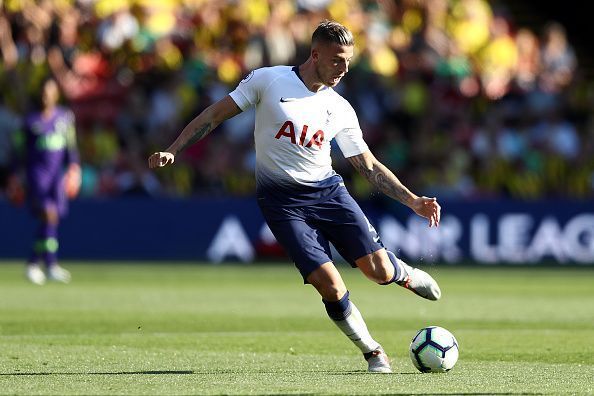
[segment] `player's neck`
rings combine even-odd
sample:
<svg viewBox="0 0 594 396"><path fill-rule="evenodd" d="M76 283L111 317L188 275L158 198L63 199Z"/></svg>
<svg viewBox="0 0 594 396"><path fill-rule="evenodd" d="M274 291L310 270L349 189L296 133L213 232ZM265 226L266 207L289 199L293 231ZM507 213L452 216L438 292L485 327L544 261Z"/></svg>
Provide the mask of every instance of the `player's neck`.
<svg viewBox="0 0 594 396"><path fill-rule="evenodd" d="M305 63L301 64L298 68L299 74L307 89L313 92L317 92L325 88L325 85L320 81L320 77L316 71L315 67L311 58L309 58Z"/></svg>

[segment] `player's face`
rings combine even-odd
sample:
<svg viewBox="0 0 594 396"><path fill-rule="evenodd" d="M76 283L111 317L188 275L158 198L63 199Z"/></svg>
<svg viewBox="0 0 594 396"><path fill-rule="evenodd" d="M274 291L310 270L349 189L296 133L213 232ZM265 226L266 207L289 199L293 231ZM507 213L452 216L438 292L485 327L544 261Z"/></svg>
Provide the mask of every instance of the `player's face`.
<svg viewBox="0 0 594 396"><path fill-rule="evenodd" d="M353 56L353 46L345 46L334 43L318 43L312 50L312 56L314 60L318 77L321 83L329 87L334 87L339 83L341 79L348 71L349 64Z"/></svg>
<svg viewBox="0 0 594 396"><path fill-rule="evenodd" d="M57 84L54 80L48 80L43 87L43 94L42 98L44 107L48 108L49 107L53 107L58 102L59 98L59 92Z"/></svg>

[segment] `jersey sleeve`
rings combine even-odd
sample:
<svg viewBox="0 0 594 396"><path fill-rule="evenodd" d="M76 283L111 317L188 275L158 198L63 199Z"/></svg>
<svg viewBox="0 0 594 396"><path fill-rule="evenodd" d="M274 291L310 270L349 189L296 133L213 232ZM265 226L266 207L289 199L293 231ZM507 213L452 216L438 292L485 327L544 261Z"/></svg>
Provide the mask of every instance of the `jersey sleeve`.
<svg viewBox="0 0 594 396"><path fill-rule="evenodd" d="M346 100L343 104L343 108L340 112L340 120L339 131L335 137L337 143L345 158L347 158L364 153L369 150L368 146L363 138L363 134L361 129L355 112L351 105L346 102Z"/></svg>
<svg viewBox="0 0 594 396"><path fill-rule="evenodd" d="M236 89L229 93L231 97L242 111L244 111L249 107L255 105L259 102L266 83L269 79L267 75L266 68L262 68L251 71L243 80L241 80Z"/></svg>

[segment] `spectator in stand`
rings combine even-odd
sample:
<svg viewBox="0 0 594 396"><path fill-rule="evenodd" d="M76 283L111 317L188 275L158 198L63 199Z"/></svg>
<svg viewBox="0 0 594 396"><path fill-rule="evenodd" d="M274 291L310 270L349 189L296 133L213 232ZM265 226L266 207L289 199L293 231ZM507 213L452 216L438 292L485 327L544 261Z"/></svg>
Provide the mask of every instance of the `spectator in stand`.
<svg viewBox="0 0 594 396"><path fill-rule="evenodd" d="M339 89L358 109L372 148L390 146L392 124L397 124L402 138L412 149L402 167L415 176L416 190L438 188L461 192L456 181L436 184L439 166L419 168L418 140L429 139L439 142L451 138L461 117L469 116L478 120L525 113L531 116L528 127L539 125L547 113L567 104L563 102L577 89L585 90L588 84L572 84L577 75L577 58L562 24L550 23L539 38L521 25L513 37L514 17L503 8L493 9L491 0L436 0L372 2L333 0L312 1L270 0L237 3L229 0L211 0L172 2L58 2L8 1L0 11L0 86L12 88L0 90L5 108L21 117L49 68L53 71L76 118L83 159L83 194L114 196L139 190L117 182L118 175L135 174L133 161L119 161L122 152L148 153L159 147L198 110L205 108L256 67L295 63L309 52L309 39L318 21L329 17L349 27L362 47L354 54L351 73ZM240 118L199 148L188 150L180 161L175 177L163 176L159 187L151 190L151 194L191 195L197 193L219 193L222 189L240 195L250 190L238 182L248 174L254 151L244 144L251 132ZM463 166L456 168L457 180L470 180L485 193L498 193L479 179L491 179L481 167ZM594 157L593 146L586 144L586 123L574 116L569 124L577 131L579 158ZM193 166L198 156L219 156L216 179ZM447 154L446 145L435 143L431 154L439 165ZM493 159L503 169L513 169L511 160L498 153ZM567 195L594 196L594 189L565 190ZM478 123L466 133L469 142L485 126ZM222 160L227 149L240 154L232 161ZM589 176L581 175L576 184L585 185ZM171 81L166 87L155 82ZM347 173L345 179L358 180ZM126 114L132 106L135 115ZM464 144L454 137L457 146Z"/></svg>
<svg viewBox="0 0 594 396"><path fill-rule="evenodd" d="M516 34L515 39L518 57L516 72L514 78L514 86L518 93L524 93L532 91L536 88L537 80L540 69L540 44L537 36L529 29L524 28L520 28Z"/></svg>
<svg viewBox="0 0 594 396"><path fill-rule="evenodd" d="M498 99L504 96L509 90L512 79L516 71L517 65L517 47L510 30L509 22L503 15L495 15L491 21L490 32L491 30L491 38L484 48L480 51L479 56L481 68L480 73L482 83L485 94L489 99Z"/></svg>
<svg viewBox="0 0 594 396"><path fill-rule="evenodd" d="M567 40L565 28L560 23L552 22L546 26L542 34L541 49L541 68L539 86L544 92L559 93L572 82L577 63L574 50Z"/></svg>

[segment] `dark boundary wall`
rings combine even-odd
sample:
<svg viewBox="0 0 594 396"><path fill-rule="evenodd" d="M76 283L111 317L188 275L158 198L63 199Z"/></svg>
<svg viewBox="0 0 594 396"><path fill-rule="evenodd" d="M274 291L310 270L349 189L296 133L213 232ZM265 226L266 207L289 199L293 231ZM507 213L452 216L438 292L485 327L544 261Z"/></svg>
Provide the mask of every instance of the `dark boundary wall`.
<svg viewBox="0 0 594 396"><path fill-rule="evenodd" d="M583 266L594 265L594 202L551 201L525 202L493 200L442 201L442 222L439 228L428 228L426 221L413 214L408 208L395 203L387 205L384 201L361 203L372 225L379 233L385 246L411 261L444 262L452 264L474 262L485 265L500 264L539 264L546 263L573 264ZM115 200L81 199L72 202L69 215L63 222L60 231L61 240L60 257L64 259L120 260L249 261L285 257L267 228L253 198L237 199L227 198L223 199L201 198L178 200L139 198L124 198ZM16 208L0 200L0 258L24 259L28 254L31 239L34 234L34 223L25 208Z"/></svg>

